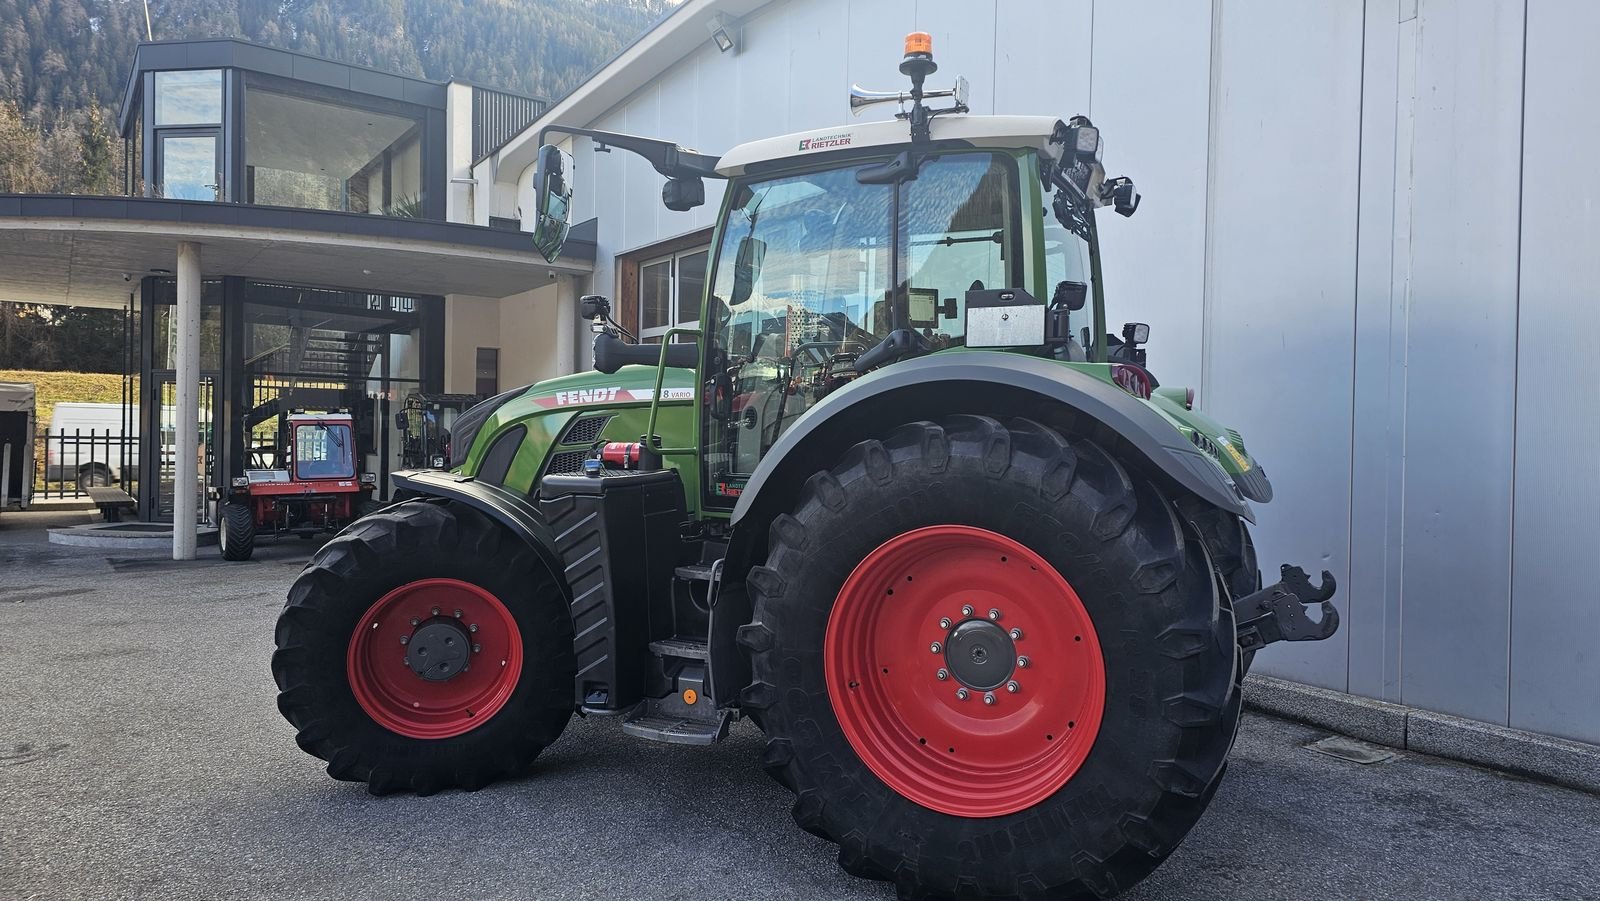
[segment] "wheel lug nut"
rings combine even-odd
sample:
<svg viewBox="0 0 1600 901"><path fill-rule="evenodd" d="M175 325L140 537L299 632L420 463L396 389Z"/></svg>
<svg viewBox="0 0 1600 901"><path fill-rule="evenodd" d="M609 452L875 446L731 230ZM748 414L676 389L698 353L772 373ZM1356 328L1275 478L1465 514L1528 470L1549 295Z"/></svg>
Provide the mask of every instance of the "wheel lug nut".
<svg viewBox="0 0 1600 901"><path fill-rule="evenodd" d="M414 627L420 625L420 619L415 617L410 619L410 625Z"/></svg>
<svg viewBox="0 0 1600 901"><path fill-rule="evenodd" d="M941 668L936 673L936 678L941 681L946 681L949 677L948 669Z"/></svg>
<svg viewBox="0 0 1600 901"><path fill-rule="evenodd" d="M985 704L991 706L996 703L996 697L992 691L990 692L986 692L983 699Z"/></svg>
<svg viewBox="0 0 1600 901"><path fill-rule="evenodd" d="M472 646L473 653L481 653L481 645L475 642Z"/></svg>
<svg viewBox="0 0 1600 901"><path fill-rule="evenodd" d="M479 630L479 626L476 624L469 624L469 632L475 633Z"/></svg>
<svg viewBox="0 0 1600 901"><path fill-rule="evenodd" d="M957 699L963 701L968 699L969 693L965 687L957 688L956 695Z"/></svg>
<svg viewBox="0 0 1600 901"><path fill-rule="evenodd" d="M992 621L998 621L1001 617L1001 612L996 608L991 608L988 612L988 618Z"/></svg>
<svg viewBox="0 0 1600 901"><path fill-rule="evenodd" d="M1025 656L1019 656L1017 660L1017 665L1021 668L1027 668L1031 662L1029 657Z"/></svg>
<svg viewBox="0 0 1600 901"><path fill-rule="evenodd" d="M952 623L951 618L945 617L940 619L939 624L940 628L947 630L951 628Z"/></svg>
<svg viewBox="0 0 1600 901"><path fill-rule="evenodd" d="M1013 680L1014 681L1007 681L1006 688L1009 693L1017 693L1020 689L1020 684Z"/></svg>
<svg viewBox="0 0 1600 901"><path fill-rule="evenodd" d="M463 618L463 611L459 609L454 609L454 617L458 619Z"/></svg>
<svg viewBox="0 0 1600 901"><path fill-rule="evenodd" d="M431 608L431 614L434 616L439 616L441 611L439 607L436 606Z"/></svg>
<svg viewBox="0 0 1600 901"><path fill-rule="evenodd" d="M930 648L931 653L937 654L941 652L943 648L940 642L935 641L931 643Z"/></svg>
<svg viewBox="0 0 1600 901"><path fill-rule="evenodd" d="M1019 628L1011 628L1009 635L1014 640L1021 640L1023 637L1023 631Z"/></svg>
<svg viewBox="0 0 1600 901"><path fill-rule="evenodd" d="M402 646L408 645L410 636L406 635L400 636L400 642Z"/></svg>
<svg viewBox="0 0 1600 901"><path fill-rule="evenodd" d="M962 608L962 615L969 617L975 614L975 609L970 605L964 605Z"/></svg>

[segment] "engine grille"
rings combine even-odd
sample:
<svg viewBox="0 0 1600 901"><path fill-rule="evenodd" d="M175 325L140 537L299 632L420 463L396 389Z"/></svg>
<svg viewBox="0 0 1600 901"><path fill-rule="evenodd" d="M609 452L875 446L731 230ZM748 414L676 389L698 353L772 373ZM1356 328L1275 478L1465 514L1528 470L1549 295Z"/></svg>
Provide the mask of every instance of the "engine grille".
<svg viewBox="0 0 1600 901"><path fill-rule="evenodd" d="M567 451L552 455L543 475L561 475L578 474L583 471L583 464L588 455L588 451Z"/></svg>
<svg viewBox="0 0 1600 901"><path fill-rule="evenodd" d="M597 440L611 417L609 414L581 417L570 424L558 443L564 445L591 445Z"/></svg>

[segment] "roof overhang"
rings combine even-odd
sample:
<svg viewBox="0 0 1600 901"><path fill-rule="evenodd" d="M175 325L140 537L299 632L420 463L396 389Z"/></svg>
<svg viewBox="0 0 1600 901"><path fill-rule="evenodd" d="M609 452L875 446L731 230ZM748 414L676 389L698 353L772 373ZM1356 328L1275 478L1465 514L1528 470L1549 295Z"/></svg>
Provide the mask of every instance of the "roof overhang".
<svg viewBox="0 0 1600 901"><path fill-rule="evenodd" d="M569 242L568 253L553 264L545 261L525 234L469 225L331 212L159 199L26 195L0 195L0 300L82 306L120 307L143 276L174 270L178 242L200 243L202 272L205 277L234 276L382 294L415 295L467 294L497 298L545 285L558 275L585 275L592 270L593 243Z"/></svg>
<svg viewBox="0 0 1600 901"><path fill-rule="evenodd" d="M551 105L544 114L493 153L495 180L515 184L521 172L533 163L538 147L538 133L543 126L558 123L570 126L587 126L693 51L712 40L707 26L718 14L737 21L769 4L772 0L685 0L651 29L606 62L575 89ZM650 136L671 139L671 135Z"/></svg>

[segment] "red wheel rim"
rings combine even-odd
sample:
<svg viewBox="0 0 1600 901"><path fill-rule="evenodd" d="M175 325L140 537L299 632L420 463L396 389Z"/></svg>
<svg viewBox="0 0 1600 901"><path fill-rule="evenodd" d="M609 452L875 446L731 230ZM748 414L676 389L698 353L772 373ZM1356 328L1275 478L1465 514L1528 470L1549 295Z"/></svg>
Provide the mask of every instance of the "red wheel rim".
<svg viewBox="0 0 1600 901"><path fill-rule="evenodd" d="M443 739L463 734L489 721L508 701L519 679L523 656L521 634L511 613L497 597L478 586L456 579L434 578L410 582L391 591L369 607L353 631L347 653L347 677L357 703L374 721L397 734L418 739ZM412 641L418 635L437 647L441 636L471 645L464 666L447 678L429 682L413 669L411 653L423 645Z"/></svg>
<svg viewBox="0 0 1600 901"><path fill-rule="evenodd" d="M1094 745L1105 707L1105 671L1100 645L1087 609L1067 581L1038 555L1006 536L974 527L947 525L922 528L899 535L874 550L850 573L834 604L824 643L824 668L833 712L855 752L884 783L909 800L938 812L967 817L996 817L1024 810L1052 795L1073 778ZM1005 667L996 627L1011 646L1011 674L990 690L984 690Z"/></svg>

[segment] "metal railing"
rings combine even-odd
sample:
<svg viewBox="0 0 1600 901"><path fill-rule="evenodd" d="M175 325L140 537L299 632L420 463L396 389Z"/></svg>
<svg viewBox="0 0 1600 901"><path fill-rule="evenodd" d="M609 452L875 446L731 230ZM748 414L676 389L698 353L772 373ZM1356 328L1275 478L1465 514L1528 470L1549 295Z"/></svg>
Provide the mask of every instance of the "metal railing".
<svg viewBox="0 0 1600 901"><path fill-rule="evenodd" d="M84 489L90 487L118 487L136 497L139 452L137 438L124 436L111 430L76 429L41 433L37 438L35 450L35 499L86 497Z"/></svg>

